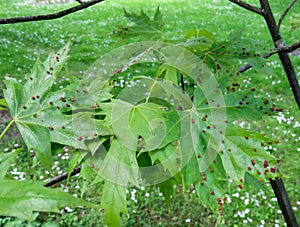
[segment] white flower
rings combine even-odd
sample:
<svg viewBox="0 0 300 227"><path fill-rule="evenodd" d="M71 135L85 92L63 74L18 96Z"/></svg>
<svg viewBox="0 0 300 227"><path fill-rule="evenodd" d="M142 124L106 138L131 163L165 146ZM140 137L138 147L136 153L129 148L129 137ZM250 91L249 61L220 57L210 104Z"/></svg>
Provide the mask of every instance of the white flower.
<svg viewBox="0 0 300 227"><path fill-rule="evenodd" d="M191 221L191 219L186 219L185 221L186 223L190 223Z"/></svg>

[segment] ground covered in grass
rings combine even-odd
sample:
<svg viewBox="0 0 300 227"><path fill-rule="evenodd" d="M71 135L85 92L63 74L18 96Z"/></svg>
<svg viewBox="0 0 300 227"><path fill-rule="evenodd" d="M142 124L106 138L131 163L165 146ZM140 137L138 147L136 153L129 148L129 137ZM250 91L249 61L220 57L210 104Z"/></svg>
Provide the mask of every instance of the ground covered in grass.
<svg viewBox="0 0 300 227"><path fill-rule="evenodd" d="M159 5L166 23L164 29L168 39L180 36L182 31L188 29L206 29L216 34L221 40L238 33L242 33L242 40L249 45L254 45L267 53L272 46L272 42L262 18L252 13L246 11L225 0L205 0L173 1L169 0L155 1L137 1L109 0L92 7L57 20L5 25L0 25L0 78L1 82L5 77L12 77L24 82L29 76L31 67L37 58L45 59L49 52L58 49L72 38L71 58L58 82L58 86L63 86L73 77L83 77L86 70L103 54L121 45L118 41L110 36L113 31L127 24L123 15L123 8L137 13L142 9L151 16ZM176 188L174 198L170 204L166 204L161 194L156 190L150 188L130 189L128 193L130 215L126 226L212 226L218 223L228 226L284 226L284 221L270 186L265 190L259 190L251 188L243 190L232 188L228 198L228 205L224 206L222 214L213 214L197 201L197 197L192 187L187 193L182 193L181 188ZM299 199L300 168L298 162L300 155L300 135L299 131L300 123L299 111L296 106L287 80L276 56L270 58L268 72L264 71L259 73L252 71L243 74L245 82L250 87L256 87L260 93L275 101L277 105L285 110L282 114L260 126L261 131L279 140L279 145L266 147L282 160L280 171L287 176L284 180L294 208L299 220L300 198ZM51 173L43 171L37 163L30 157L30 153L25 152L17 158L19 163L12 167L10 176L19 180L28 179L33 170L38 171L34 178L42 180L56 175L67 170L66 164L72 153L70 148L56 147L57 159ZM57 222L62 226L102 226L104 221L103 214L80 209L73 210L66 208L59 214L41 214L30 226L39 226L44 222L55 227ZM55 12L77 4L74 0L64 4L48 4L38 1L2 0L1 5L0 18L40 14ZM23 147L22 142L16 130L12 129L1 142L0 149L6 151ZM288 44L299 40L300 34L299 29L291 33L289 21L292 17L292 13L285 18L282 27L282 34ZM84 184L83 179L75 179L68 185L59 185L64 189L77 196L83 195L78 186ZM271 2L275 16L279 17L289 0ZM0 225L7 223L14 223L19 226L27 224L21 220L5 217L0 217ZM0 132L9 121L9 115L3 110L0 114ZM93 196L98 187L94 187L90 192L83 193L85 198L95 201L100 199ZM300 76L300 58L296 56L291 56L296 70ZM300 4L296 2L293 12L299 12ZM241 122L241 127L250 127L247 122ZM5 87L0 81L0 91ZM34 165L33 169L27 168Z"/></svg>

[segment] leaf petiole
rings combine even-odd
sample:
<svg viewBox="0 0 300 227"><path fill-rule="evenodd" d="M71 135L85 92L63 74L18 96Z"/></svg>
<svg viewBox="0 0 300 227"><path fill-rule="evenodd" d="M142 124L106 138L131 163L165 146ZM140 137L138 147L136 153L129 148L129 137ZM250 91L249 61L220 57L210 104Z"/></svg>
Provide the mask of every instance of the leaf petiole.
<svg viewBox="0 0 300 227"><path fill-rule="evenodd" d="M0 141L2 138L11 126L15 121L14 119L12 120L11 120L4 130L0 135Z"/></svg>

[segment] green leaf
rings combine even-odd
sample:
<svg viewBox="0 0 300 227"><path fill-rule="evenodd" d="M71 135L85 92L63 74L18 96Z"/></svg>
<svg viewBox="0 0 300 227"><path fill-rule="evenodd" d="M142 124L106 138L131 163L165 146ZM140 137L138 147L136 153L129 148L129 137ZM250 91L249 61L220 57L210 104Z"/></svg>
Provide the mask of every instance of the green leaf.
<svg viewBox="0 0 300 227"><path fill-rule="evenodd" d="M14 162L16 157L18 154L22 149L17 149L17 150L7 153L1 152L0 155L0 179L3 179L5 176L12 163Z"/></svg>
<svg viewBox="0 0 300 227"><path fill-rule="evenodd" d="M0 99L0 110L6 110L8 107L8 105L5 99Z"/></svg>
<svg viewBox="0 0 300 227"><path fill-rule="evenodd" d="M177 69L171 66L164 64L162 64L157 71L156 76L159 77L163 75L164 75L164 79L168 81L172 82L172 83L177 85L178 81Z"/></svg>
<svg viewBox="0 0 300 227"><path fill-rule="evenodd" d="M176 185L178 183L175 179L171 178L172 179L168 179L168 180L158 184L157 186L158 186L160 191L163 195L165 199L167 204L169 205L171 201L171 199L174 194L174 185Z"/></svg>
<svg viewBox="0 0 300 227"><path fill-rule="evenodd" d="M101 177L114 183L122 185L127 185L130 183L134 185L138 185L140 180L139 167L136 158L136 150L130 150L126 145L122 144L119 140L113 139L112 143L103 162L99 171L98 172Z"/></svg>
<svg viewBox="0 0 300 227"><path fill-rule="evenodd" d="M259 133L249 132L235 127L229 126L226 131L224 143L224 148L223 152L221 156L224 168L231 179L237 184L241 179L244 180L244 176L247 171L250 174L263 181L268 181L268 178L273 178L279 173L272 173L269 168L273 167L276 168L277 161L275 157L267 152L261 144L265 142L265 144L272 143L272 141ZM268 166L264 168L264 163L266 161L268 162ZM264 174L267 169L268 173Z"/></svg>
<svg viewBox="0 0 300 227"><path fill-rule="evenodd" d="M106 223L110 226L120 226L120 213L122 213L126 215L128 214L126 204L126 187L124 186L106 181L103 188L103 192L101 200L101 206L105 211L105 219Z"/></svg>
<svg viewBox="0 0 300 227"><path fill-rule="evenodd" d="M41 102L50 89L55 80L58 73L60 71L68 57L67 55L69 48L69 43L67 43L65 47L55 54L50 54L46 61L42 64L38 59L27 82L23 85L14 80L8 80L4 81L6 88L4 91L4 96L7 103L14 122L15 122L21 134L28 149L33 149L42 163L47 169L51 168L53 162L51 152L49 127L54 127L50 125L47 126L34 122L40 112L47 108L41 104Z"/></svg>
<svg viewBox="0 0 300 227"><path fill-rule="evenodd" d="M86 155L88 153L84 152L76 151L74 155L69 163L68 174L67 183L69 182L70 176L71 173L74 168L80 164L83 159Z"/></svg>
<svg viewBox="0 0 300 227"><path fill-rule="evenodd" d="M181 167L181 161L180 163L181 157L181 152L176 147L171 144L170 144L165 147L161 149L156 150L149 152L149 155L153 164L157 161L162 164L166 171L167 170L168 170L170 174L170 176L174 176L175 175L180 171Z"/></svg>
<svg viewBox="0 0 300 227"><path fill-rule="evenodd" d="M148 15L143 12L145 11L141 11L140 15L133 13L128 12L124 8L124 13L126 18L131 22L134 24L132 26L128 26L124 28L120 28L117 32L113 32L113 36L120 37L124 39L122 40L127 40L132 38L136 38L136 37L140 40L148 41L153 40L158 40L162 38L162 31L161 31L164 24L162 17L162 15L159 9L159 7L157 7L157 9L153 18L152 20Z"/></svg>
<svg viewBox="0 0 300 227"><path fill-rule="evenodd" d="M34 66L30 76L24 86L26 93L31 100L31 96L39 96L38 100L43 98L43 97L49 90L55 81L58 74L61 70L67 60L69 56L68 55L70 42L69 42L56 53L51 53L43 64L39 59Z"/></svg>
<svg viewBox="0 0 300 227"><path fill-rule="evenodd" d="M33 149L39 159L42 163L47 169L51 169L53 163L52 152L51 154L50 136L49 129L37 124L27 123L22 122L17 120L16 124L21 134L28 149Z"/></svg>
<svg viewBox="0 0 300 227"><path fill-rule="evenodd" d="M99 206L74 197L68 193L62 192L56 189L45 188L41 182L22 181L6 180L0 180L0 215L17 217L22 219L33 220L33 211L48 212L59 212L61 207L71 206L82 206L96 208Z"/></svg>

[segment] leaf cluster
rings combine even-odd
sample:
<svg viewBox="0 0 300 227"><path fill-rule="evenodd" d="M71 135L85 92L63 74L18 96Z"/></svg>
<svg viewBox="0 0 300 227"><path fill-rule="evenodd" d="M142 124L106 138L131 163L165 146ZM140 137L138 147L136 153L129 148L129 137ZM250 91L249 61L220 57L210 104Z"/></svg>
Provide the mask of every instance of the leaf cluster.
<svg viewBox="0 0 300 227"><path fill-rule="evenodd" d="M255 96L255 88L246 88L237 71L237 61L247 61L259 68L264 67L264 61L254 47L245 47L238 41L239 37L231 37L225 41L219 41L211 32L204 30L187 30L176 40L163 40L163 21L161 12L158 7L152 20L142 11L140 15L123 11L131 24L113 33L124 40L138 41L117 49L104 56L91 67L82 80L75 79L67 86L61 89L54 86L55 81L68 58L69 43L56 53L51 53L45 62L37 61L25 85L13 80L5 80L4 100L0 102L2 108L8 108L13 119L11 123L16 124L28 149L32 149L45 168L51 169L53 162L51 144L60 144L73 147L77 151L69 164L69 174L77 165L82 165L80 175L86 179L86 185L104 182L100 206L106 211L106 222L112 226L120 225L119 218L121 213L127 216L126 188L132 186L153 185L161 190L167 201L171 200L174 184L183 184L185 189L193 185L204 205L215 210L222 210L227 190L232 183L241 189L246 185L256 181L265 182L280 175L276 167L277 159L265 149L265 145L274 143L273 140L253 130L245 130L237 125L242 121L258 121L283 110L274 106L272 100L262 99ZM34 182L21 182L5 179L5 174L18 152L0 154L1 183L0 192L0 203L6 204L6 210L0 210L0 214L30 219L33 211L42 211L53 212L58 211L58 207L75 205L97 207L89 203L58 191L44 188L41 184Z"/></svg>

